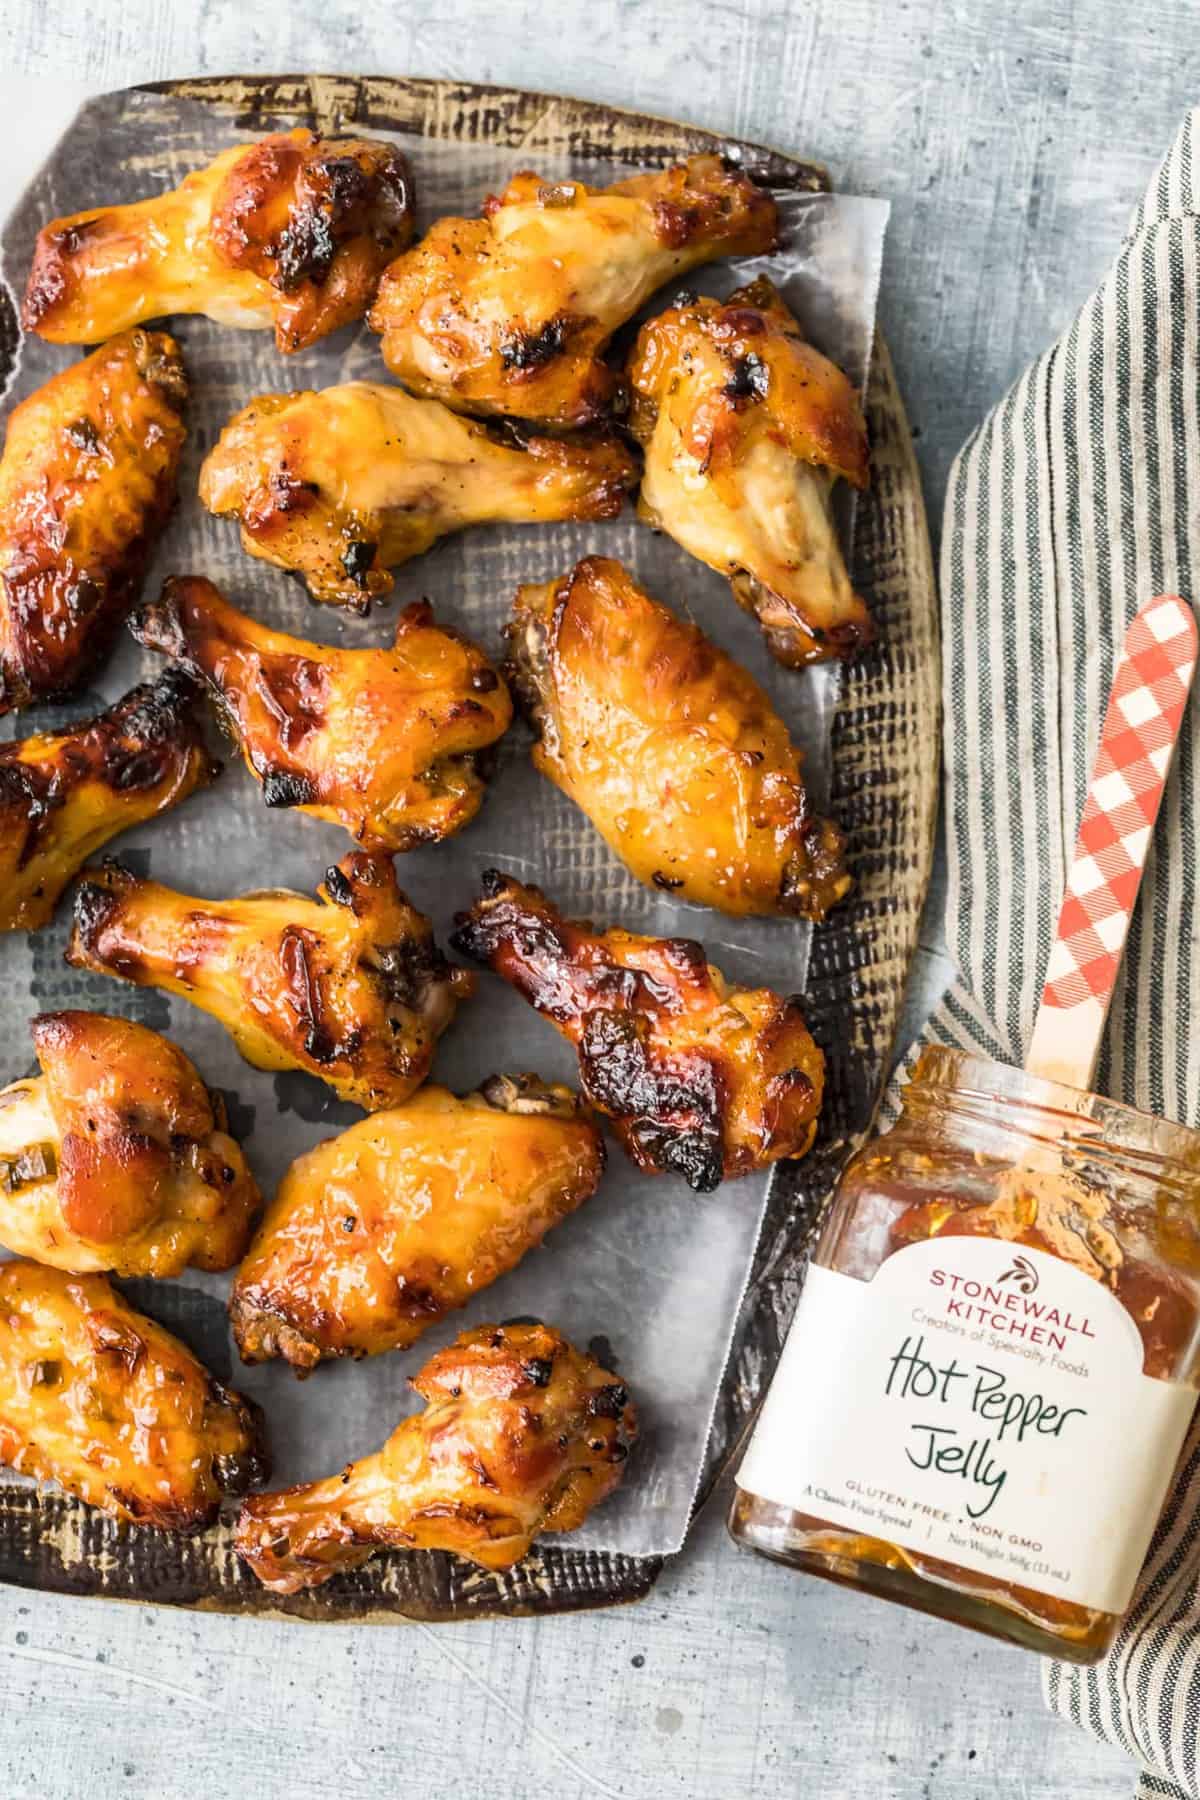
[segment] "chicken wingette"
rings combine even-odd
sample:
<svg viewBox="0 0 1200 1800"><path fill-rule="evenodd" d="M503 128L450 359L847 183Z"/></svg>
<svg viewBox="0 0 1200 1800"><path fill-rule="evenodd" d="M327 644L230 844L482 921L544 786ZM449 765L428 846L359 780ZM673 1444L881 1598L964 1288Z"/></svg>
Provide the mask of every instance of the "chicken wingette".
<svg viewBox="0 0 1200 1800"><path fill-rule="evenodd" d="M59 373L15 408L9 420L0 469L0 714L66 693L80 685L108 651L116 627L136 596L150 546L166 522L175 497L177 469L186 434L182 416L188 388L177 345L167 334L131 330Z"/></svg>
<svg viewBox="0 0 1200 1800"><path fill-rule="evenodd" d="M533 763L584 811L627 867L646 885L733 915L782 913L820 920L850 888L841 831L811 809L803 779L801 754L755 679L694 627L651 599L617 561L590 556L562 581L519 589L508 631L510 682L538 730Z"/></svg>
<svg viewBox="0 0 1200 1800"><path fill-rule="evenodd" d="M426 1086L401 1108L375 1114L298 1158L288 1170L239 1271L230 1300L230 1317L243 1361L282 1357L303 1375L325 1358L368 1355L409 1346L432 1325L506 1273L557 1224L595 1191L604 1166L603 1140L568 1088L543 1084L535 1076L497 1077L461 1100L440 1087Z"/></svg>
<svg viewBox="0 0 1200 1800"><path fill-rule="evenodd" d="M39 234L22 307L23 328L56 343L92 343L145 320L179 314L205 314L223 325L274 329L278 350L292 352L363 316L386 263L411 242L414 228L411 183L403 155L386 141L321 138L299 129L230 147L173 189L136 203L95 208L53 220Z"/></svg>
<svg viewBox="0 0 1200 1800"><path fill-rule="evenodd" d="M200 498L211 513L237 516L246 552L303 576L314 599L360 611L394 586L390 569L426 551L441 537L476 523L606 519L617 515L638 478L638 462L613 434L573 437L516 436L461 418L436 400L415 398L396 386L357 382L313 392L258 396L228 423L200 471Z"/></svg>
<svg viewBox="0 0 1200 1800"><path fill-rule="evenodd" d="M390 857L354 852L328 871L317 901L282 889L214 902L182 894L111 863L89 869L76 894L74 928L66 958L71 965L180 994L221 1021L246 1059L264 1070L303 1070L324 1080L341 1098L371 1111L402 1103L428 1075L437 1038L475 983L469 972L448 965L433 940L429 922L410 905L397 886Z"/></svg>
<svg viewBox="0 0 1200 1800"><path fill-rule="evenodd" d="M337 649L275 632L229 605L210 581L195 577L168 581L161 600L140 610L130 624L139 642L174 659L178 668L203 684L258 782L268 807L291 807L344 827L363 847L400 852L450 836L476 815L483 798L485 756L512 720L508 688L480 650L449 629L435 624L428 601L414 602L400 617L391 649Z"/></svg>
<svg viewBox="0 0 1200 1800"><path fill-rule="evenodd" d="M240 1148L228 1133L223 1100L207 1089L194 1066L176 1046L141 1024L84 1010L37 1015L30 1027L42 1073L0 1089L0 1245L72 1273L111 1270L121 1276L177 1276L188 1265L213 1272L230 1268L244 1253L260 1197Z"/></svg>
<svg viewBox="0 0 1200 1800"><path fill-rule="evenodd" d="M240 1496L269 1477L269 1465L258 1407L217 1382L184 1345L157 1324L134 1310L101 1274L74 1275L19 1259L0 1266L0 1462L36 1480L50 1480L125 1523L191 1533L214 1521L224 1495Z"/></svg>
<svg viewBox="0 0 1200 1800"><path fill-rule="evenodd" d="M287 1594L318 1585L340 1570L355 1569L378 1548L445 1550L492 1570L508 1569L524 1557L539 1533L573 1531L619 1483L636 1433L636 1415L625 1385L591 1357L578 1352L554 1329L536 1323L470 1330L432 1356L411 1384L426 1403L425 1411L404 1419L381 1449L324 1480L254 1497L241 1508L234 1547L266 1588Z"/></svg>
<svg viewBox="0 0 1200 1800"><path fill-rule="evenodd" d="M608 1117L627 1154L644 1173L679 1173L696 1192L806 1152L812 1145L822 1098L824 1065L795 998L730 986L694 940L653 938L566 921L541 891L491 870L484 873L482 897L458 919L451 944L504 978L577 1049L583 1097Z"/></svg>
<svg viewBox="0 0 1200 1800"><path fill-rule="evenodd" d="M620 377L601 360L610 338L666 280L719 257L763 254L775 246L778 213L771 195L715 155L702 155L660 172L639 174L600 189L576 180L548 183L532 172L517 173L499 198L489 198L479 219L445 217L385 271L369 319L389 369L411 389L467 413L511 415L565 427L587 424L607 413L621 396Z"/></svg>
<svg viewBox="0 0 1200 1800"><path fill-rule="evenodd" d="M874 637L870 612L850 583L832 516L831 492L838 477L861 489L869 482L868 435L856 392L845 375L810 344L771 282L763 276L725 301L686 298L644 326L630 360L631 428L644 446L645 468L639 501L640 515L729 579L738 602L757 618L772 654L788 667L854 654Z"/></svg>

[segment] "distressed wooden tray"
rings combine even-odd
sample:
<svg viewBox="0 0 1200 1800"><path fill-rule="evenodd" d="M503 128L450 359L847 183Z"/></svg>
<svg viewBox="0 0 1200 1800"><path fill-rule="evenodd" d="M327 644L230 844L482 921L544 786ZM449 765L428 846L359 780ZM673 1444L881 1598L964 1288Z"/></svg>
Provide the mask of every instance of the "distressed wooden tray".
<svg viewBox="0 0 1200 1800"><path fill-rule="evenodd" d="M940 696L934 575L920 485L907 421L885 344L877 337L867 399L875 477L857 512L853 576L879 621L879 645L845 672L834 728L832 809L849 832L856 885L853 897L814 938L806 1000L807 1018L827 1057L826 1101L818 1145L804 1163L778 1172L714 1426L700 1502L732 1455L773 1370L795 1301L808 1242L846 1156L869 1130L890 1058L931 867L940 765ZM6 1481L0 1473L0 1580L29 1588L324 1621L444 1620L564 1611L633 1601L648 1593L663 1561L541 1546L514 1571L496 1576L443 1554L386 1554L314 1591L283 1600L267 1593L237 1564L226 1525L192 1539L124 1528L66 1495ZM828 191L828 174L817 164L676 122L572 99L454 82L398 78L239 76L157 84L153 91L204 103L257 130L304 124L329 132L360 125L449 143L490 142L538 156L564 152L597 163L599 180L613 178L612 166L662 166L689 154L716 149L776 189ZM0 392L17 338L12 302L0 285Z"/></svg>

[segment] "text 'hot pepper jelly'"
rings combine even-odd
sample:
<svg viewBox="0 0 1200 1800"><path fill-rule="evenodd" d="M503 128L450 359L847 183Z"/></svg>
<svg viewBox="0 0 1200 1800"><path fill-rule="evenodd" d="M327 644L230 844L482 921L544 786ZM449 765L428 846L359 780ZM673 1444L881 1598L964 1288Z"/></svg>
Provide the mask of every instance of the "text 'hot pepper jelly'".
<svg viewBox="0 0 1200 1800"><path fill-rule="evenodd" d="M793 1567L877 1593L1073 1662L1095 1662L1108 1648L1129 1602L1195 1406L1200 1344L1200 1134L1110 1101L946 1048L921 1054L894 1130L864 1147L848 1164L812 1263L780 1364L742 1466L729 1527L737 1542Z"/></svg>

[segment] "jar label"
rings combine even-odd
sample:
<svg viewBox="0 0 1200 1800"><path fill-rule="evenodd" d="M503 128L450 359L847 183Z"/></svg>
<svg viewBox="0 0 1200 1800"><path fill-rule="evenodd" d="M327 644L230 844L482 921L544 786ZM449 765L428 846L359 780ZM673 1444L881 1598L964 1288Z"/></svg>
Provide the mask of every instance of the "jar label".
<svg viewBox="0 0 1200 1800"><path fill-rule="evenodd" d="M924 1241L890 1255L869 1283L813 1264L763 1412L736 1480L745 1491L853 1533L911 1549L966 1570L1114 1615L1126 1611L1197 1398L1194 1389L1145 1375L1142 1340L1132 1317L1108 1289L1059 1257L994 1238L961 1236Z"/></svg>

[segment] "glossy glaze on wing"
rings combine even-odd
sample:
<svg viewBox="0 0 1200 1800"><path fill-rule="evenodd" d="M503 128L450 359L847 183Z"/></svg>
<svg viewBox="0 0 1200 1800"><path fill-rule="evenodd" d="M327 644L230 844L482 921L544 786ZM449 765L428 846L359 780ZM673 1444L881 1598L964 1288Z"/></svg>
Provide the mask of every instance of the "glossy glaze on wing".
<svg viewBox="0 0 1200 1800"><path fill-rule="evenodd" d="M445 217L385 272L369 322L382 336L383 360L408 387L468 413L512 415L567 427L587 424L608 412L622 393L618 375L600 360L613 332L635 314L662 282L720 256L760 254L774 248L777 225L775 202L744 175L711 155L595 189L577 181L546 183L531 171L517 174L499 198L489 198L479 219Z"/></svg>
<svg viewBox="0 0 1200 1800"><path fill-rule="evenodd" d="M0 1266L0 1462L30 1477L56 1481L83 1500L128 1523L184 1532L198 1531L215 1519L223 1494L239 1495L268 1478L269 1468L258 1407L219 1384L177 1339L129 1306L102 1274L71 1275L24 1260Z"/></svg>
<svg viewBox="0 0 1200 1800"><path fill-rule="evenodd" d="M429 923L400 892L389 856L355 851L327 872L316 901L281 889L223 901L198 899L136 876L114 862L89 870L77 893L68 963L181 995L220 1019L247 1060L262 1069L301 1069L323 1079L344 1099L371 1111L402 1103L428 1075L437 1038L474 987L472 975L447 964L434 942Z"/></svg>
<svg viewBox="0 0 1200 1800"><path fill-rule="evenodd" d="M257 396L229 422L201 470L200 497L211 513L237 516L246 552L303 575L314 599L361 611L394 586L390 569L429 549L439 538L473 524L606 519L617 515L638 478L638 461L614 434L571 437L520 436L465 420L435 400L415 398L394 385L356 382L312 392Z"/></svg>
<svg viewBox="0 0 1200 1800"><path fill-rule="evenodd" d="M438 841L461 829L477 812L486 790L480 765L510 723L512 709L507 687L482 652L451 630L436 625L428 601L416 601L400 616L392 649L335 649L273 631L230 606L207 579L179 577L168 582L160 602L142 608L131 623L138 641L175 659L180 669L204 684L271 807L292 807L342 826L364 847L395 852Z"/></svg>
<svg viewBox="0 0 1200 1800"><path fill-rule="evenodd" d="M734 915L786 913L819 920L850 889L841 832L809 808L798 748L754 679L697 629L649 597L617 561L591 556L560 582L519 589L509 629L510 679L539 733L533 763L581 807L627 867L648 886Z"/></svg>
<svg viewBox="0 0 1200 1800"><path fill-rule="evenodd" d="M382 269L413 239L413 199L407 164L396 148L383 141L323 138L299 129L230 147L175 188L143 202L85 211L51 221L39 234L22 310L23 327L57 343L92 343L145 320L175 314L202 313L225 325L274 328L278 349L293 352L362 317L371 301Z"/></svg>
<svg viewBox="0 0 1200 1800"><path fill-rule="evenodd" d="M874 636L869 612L850 584L832 518L830 495L836 477L863 488L869 477L866 429L857 396L844 374L804 340L796 320L764 276L725 301L689 298L644 325L630 360L631 425L646 454L638 511L647 522L670 534L693 555L728 577L738 601L758 618L773 656L789 666L852 655Z"/></svg>
<svg viewBox="0 0 1200 1800"><path fill-rule="evenodd" d="M481 1091L459 1099L440 1087L426 1086L401 1108L375 1114L298 1158L288 1170L239 1271L230 1300L231 1320L243 1361L283 1357L302 1375L326 1357L367 1355L409 1346L427 1329L514 1267L550 1230L594 1192L605 1164L602 1138L569 1090L526 1077L493 1077Z"/></svg>
<svg viewBox="0 0 1200 1800"><path fill-rule="evenodd" d="M565 920L541 891L491 870L484 873L482 894L470 911L459 915L451 944L503 977L577 1048L583 1095L610 1120L629 1157L646 1173L676 1172L698 1192L808 1150L813 1142L823 1089L823 1057L806 1029L798 1002L766 990L732 989L693 939L654 939Z"/></svg>
<svg viewBox="0 0 1200 1800"><path fill-rule="evenodd" d="M177 469L186 433L182 416L188 386L176 343L164 333L137 331L124 334L56 375L11 412L0 464L0 714L77 688L108 651L117 624L135 598L148 551L167 519L175 497Z"/></svg>
<svg viewBox="0 0 1200 1800"><path fill-rule="evenodd" d="M426 1402L425 1411L403 1420L381 1450L325 1480L253 1498L242 1506L235 1548L265 1587L284 1594L321 1584L337 1571L357 1567L379 1547L447 1550L489 1569L507 1569L524 1558L539 1533L577 1530L592 1509L618 1486L636 1430L636 1416L624 1383L545 1324L477 1327L434 1355L411 1384Z"/></svg>
<svg viewBox="0 0 1200 1800"><path fill-rule="evenodd" d="M228 1135L223 1102L209 1091L185 1053L156 1033L132 1021L80 1010L35 1016L30 1027L42 1073L0 1089L0 1245L68 1272L111 1270L122 1276L178 1276L188 1265L214 1272L232 1267L245 1251L260 1196L238 1144Z"/></svg>

